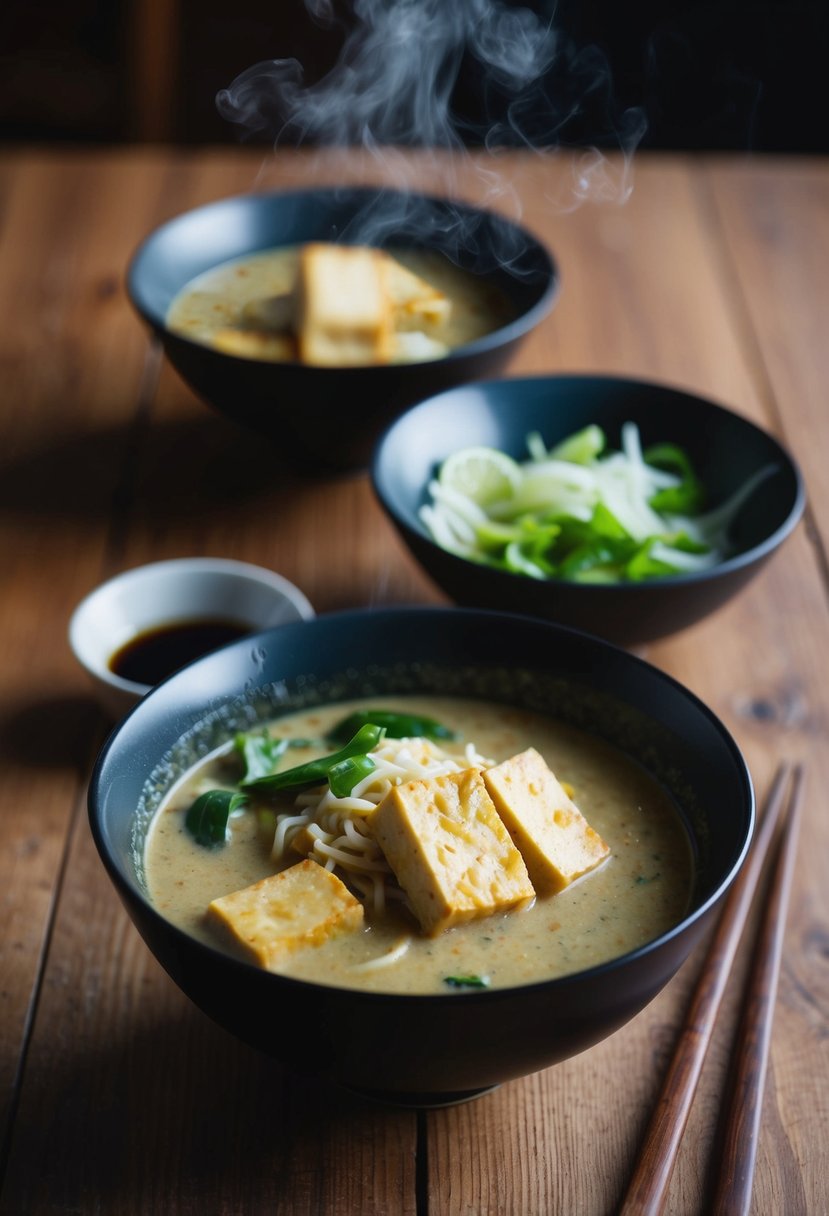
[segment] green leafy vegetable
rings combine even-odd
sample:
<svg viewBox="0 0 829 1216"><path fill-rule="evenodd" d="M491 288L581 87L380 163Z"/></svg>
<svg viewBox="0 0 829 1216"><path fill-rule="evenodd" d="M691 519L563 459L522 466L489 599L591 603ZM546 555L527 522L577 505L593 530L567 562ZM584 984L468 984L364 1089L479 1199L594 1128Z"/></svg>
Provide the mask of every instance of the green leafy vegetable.
<svg viewBox="0 0 829 1216"><path fill-rule="evenodd" d="M249 734L238 734L235 739L235 747L242 757L245 768L241 783L247 783L262 777L270 775L277 770L279 760L288 748L288 740L276 738L266 733L253 733Z"/></svg>
<svg viewBox="0 0 829 1216"><path fill-rule="evenodd" d="M548 573L547 569L527 554L521 544L516 540L507 545L504 554L504 562L505 568L513 572L526 575L533 578L542 579L546 578Z"/></svg>
<svg viewBox="0 0 829 1216"><path fill-rule="evenodd" d="M552 458L584 465L588 465L601 454L606 445L606 438L602 429L595 424L591 424L562 441L552 449L548 456Z"/></svg>
<svg viewBox="0 0 829 1216"><path fill-rule="evenodd" d="M431 718L422 716L383 710L368 709L354 712L336 724L328 734L327 738L333 742L347 742L363 725L370 724L383 728L387 736L391 738L426 737L434 739L453 740L456 736L450 729Z"/></svg>
<svg viewBox="0 0 829 1216"><path fill-rule="evenodd" d="M589 524L588 531L605 538L618 541L630 539L630 534L607 506L599 500L595 505Z"/></svg>
<svg viewBox="0 0 829 1216"><path fill-rule="evenodd" d="M465 559L538 580L554 578L587 583L637 581L708 569L730 553L729 526L757 487L776 467L771 465L757 471L724 503L702 515L706 491L687 452L677 444L665 442L642 449L638 428L630 421L621 427L621 451L609 451L602 428L589 425L549 449L537 431L526 436L529 458L520 464L496 449L473 448L452 454L428 488L430 500L420 508L420 517L437 544ZM499 470L498 461L509 460L512 474L495 500L465 495L462 479L442 476L447 464L463 470L466 451L474 454L478 479L492 482ZM492 462L489 479L483 465Z"/></svg>
<svg viewBox="0 0 829 1216"><path fill-rule="evenodd" d="M287 739L272 736L266 732L238 733L233 743L243 760L245 768L241 783L246 784L262 777L269 776L276 772L281 758L289 748L306 748L314 745L314 741L302 738Z"/></svg>
<svg viewBox="0 0 829 1216"><path fill-rule="evenodd" d="M654 467L676 472L680 479L679 484L661 489L650 498L649 503L654 510L671 514L696 514L701 510L705 500L705 490L697 476L686 453L675 444L664 443L648 448L643 454L645 462Z"/></svg>
<svg viewBox="0 0 829 1216"><path fill-rule="evenodd" d="M226 840L227 826L230 815L248 801L246 795L238 792L217 789L208 791L197 798L186 813L185 822L186 827L197 843L205 847L213 847L224 844Z"/></svg>
<svg viewBox="0 0 829 1216"><path fill-rule="evenodd" d="M445 976L443 981L447 986L455 988L461 988L484 989L490 986L490 978L486 976L470 975L465 976L462 975L458 976Z"/></svg>
<svg viewBox="0 0 829 1216"><path fill-rule="evenodd" d="M377 746L385 734L384 728L368 722L360 728L343 748L334 753L279 772L244 783L246 787L272 791L296 789L320 784L328 780L331 771L335 769L335 780L339 780L344 770L336 770L339 764L353 757L368 758L367 753Z"/></svg>
<svg viewBox="0 0 829 1216"><path fill-rule="evenodd" d="M637 549L626 565L625 572L628 578L633 581L639 581L652 577L662 577L675 572L677 567L670 559L670 550L658 544L658 538L647 541Z"/></svg>

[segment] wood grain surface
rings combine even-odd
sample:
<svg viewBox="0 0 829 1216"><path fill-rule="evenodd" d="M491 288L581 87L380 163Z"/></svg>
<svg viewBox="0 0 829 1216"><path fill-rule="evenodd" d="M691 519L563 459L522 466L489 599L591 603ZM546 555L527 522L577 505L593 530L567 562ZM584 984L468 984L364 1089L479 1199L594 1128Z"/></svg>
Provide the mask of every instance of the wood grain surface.
<svg viewBox="0 0 829 1216"><path fill-rule="evenodd" d="M68 650L65 628L76 601L106 576L148 560L202 553L244 559L277 569L305 590L318 612L375 604L441 602L442 596L404 552L361 474L323 480L274 475L267 448L200 404L166 365L127 303L123 280L130 253L152 227L182 210L231 193L314 182L379 180L452 191L519 216L552 246L563 268L560 303L524 346L510 372L599 371L657 379L713 397L779 435L802 464L810 497L805 520L773 562L734 602L706 621L642 652L701 696L737 737L761 794L782 757L807 763L809 779L784 948L751 1211L768 1216L829 1212L829 820L828 577L829 469L829 163L818 161L641 156L631 167L627 200L579 202L578 172L590 167L618 186L623 166L512 154L455 164L435 155L389 155L385 163L345 156L146 148L139 150L0 150L0 781L0 1213L195 1213L492 1214L589 1216L614 1212L622 1197L702 959L702 949L635 1021L583 1055L464 1106L423 1114L379 1108L289 1074L216 1028L178 992L137 937L100 864L86 824L85 789L94 757L108 728ZM747 961L741 949L672 1179L667 1210L681 1216L706 1213L723 1090Z"/></svg>

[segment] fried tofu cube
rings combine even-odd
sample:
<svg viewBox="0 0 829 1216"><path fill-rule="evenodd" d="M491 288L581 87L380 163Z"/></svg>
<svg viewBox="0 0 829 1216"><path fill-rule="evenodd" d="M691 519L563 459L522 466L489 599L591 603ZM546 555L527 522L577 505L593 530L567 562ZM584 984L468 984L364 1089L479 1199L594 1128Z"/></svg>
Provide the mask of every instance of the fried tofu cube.
<svg viewBox="0 0 829 1216"><path fill-rule="evenodd" d="M304 857L308 857L313 852L317 838L315 834L309 830L308 825L302 827L291 836L290 841L290 849L294 852Z"/></svg>
<svg viewBox="0 0 829 1216"><path fill-rule="evenodd" d="M392 331L392 315L387 283L387 260L379 250L363 247L352 247L313 243L302 248L299 258L297 289L297 329L300 359L312 365L344 367L388 362Z"/></svg>
<svg viewBox="0 0 829 1216"><path fill-rule="evenodd" d="M213 345L219 351L236 357L278 362L291 361L296 357L296 349L294 341L287 335L272 332L249 329L238 329L231 327L225 327L216 331L213 337Z"/></svg>
<svg viewBox="0 0 829 1216"><path fill-rule="evenodd" d="M394 786L366 820L368 829L381 848L424 931L432 937L456 925L497 912L505 912L528 903L535 895L524 863L497 814L478 769L469 770Z"/></svg>
<svg viewBox="0 0 829 1216"><path fill-rule="evenodd" d="M537 890L545 894L556 893L600 864L609 854L609 847L589 824L536 750L531 748L484 772L484 781L499 814L526 863L529 874Z"/></svg>
<svg viewBox="0 0 829 1216"><path fill-rule="evenodd" d="M363 922L363 906L336 876L312 860L305 860L248 887L211 901L207 911L208 918L222 927L253 961L268 970L277 970L292 953L302 948L320 946L334 935L360 928Z"/></svg>
<svg viewBox="0 0 829 1216"><path fill-rule="evenodd" d="M412 325L427 324L436 325L448 319L451 311L451 302L445 294L393 258L389 257L388 278L389 292L398 329L405 329Z"/></svg>
<svg viewBox="0 0 829 1216"><path fill-rule="evenodd" d="M392 340L391 357L391 362L418 362L432 360L443 357L447 354L449 349L447 345L417 330L405 331L394 333Z"/></svg>

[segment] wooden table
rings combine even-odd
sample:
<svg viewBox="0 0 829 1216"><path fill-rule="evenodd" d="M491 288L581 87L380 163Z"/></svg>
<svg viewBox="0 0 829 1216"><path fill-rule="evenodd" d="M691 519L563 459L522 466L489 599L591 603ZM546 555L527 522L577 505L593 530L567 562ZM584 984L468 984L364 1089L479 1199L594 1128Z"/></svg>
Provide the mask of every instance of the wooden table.
<svg viewBox="0 0 829 1216"><path fill-rule="evenodd" d="M385 523L364 475L286 484L269 475L268 449L200 405L164 363L125 301L122 272L133 247L155 224L195 204L253 188L378 176L377 164L245 151L33 151L0 152L0 535L2 542L0 753L3 789L0 864L0 1161L3 1216L27 1213L516 1213L609 1214L620 1200L701 956L698 952L652 1006L603 1044L560 1066L513 1083L472 1104L427 1114L377 1108L291 1075L216 1028L175 989L133 930L98 860L87 826L84 790L107 726L67 648L66 625L74 604L103 577L149 560L191 554L229 555L275 568L302 586L320 614L351 606L441 600ZM576 204L570 160L497 156L483 179L474 162L456 167L421 155L412 175L420 186L453 189L518 215L554 247L564 272L560 304L523 348L511 371L598 371L656 378L717 398L781 436L800 460L811 496L806 521L750 589L715 617L647 650L647 658L698 692L736 735L762 795L781 756L808 761L808 797L778 1001L754 1196L755 1213L821 1213L829 1210L829 903L827 550L829 546L829 309L829 164L813 162L640 157L627 202ZM682 1216L701 1212L737 1005L736 983L721 1019L671 1188L669 1210ZM410 161L393 157L391 173L405 178Z"/></svg>

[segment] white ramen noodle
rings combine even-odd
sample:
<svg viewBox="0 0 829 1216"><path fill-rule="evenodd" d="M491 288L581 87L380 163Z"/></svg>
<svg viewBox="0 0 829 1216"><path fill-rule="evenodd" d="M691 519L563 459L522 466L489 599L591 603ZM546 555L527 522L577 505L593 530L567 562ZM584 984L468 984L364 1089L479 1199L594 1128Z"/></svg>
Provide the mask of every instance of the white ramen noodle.
<svg viewBox="0 0 829 1216"><path fill-rule="evenodd" d="M407 901L379 847L367 832L365 818L382 800L393 786L416 780L433 778L475 767L484 768L492 765L493 761L479 754L472 743L466 745L462 759L452 757L432 741L424 738L385 739L369 754L376 768L360 781L347 797L336 797L327 784L297 795L294 811L277 815L272 854L274 862L283 862L291 853L301 852L337 874L374 912L382 912L388 900Z"/></svg>

